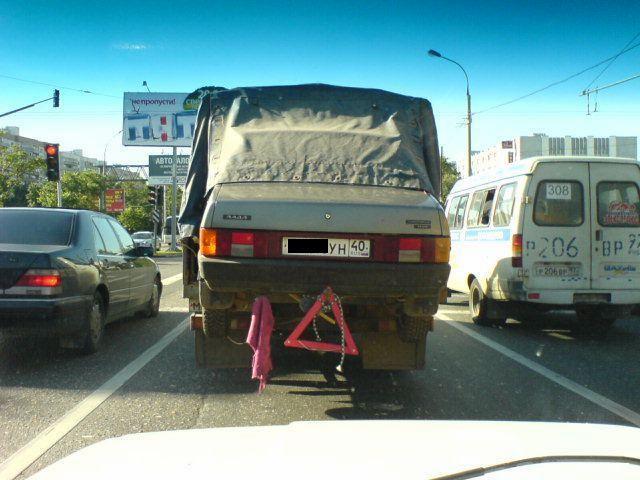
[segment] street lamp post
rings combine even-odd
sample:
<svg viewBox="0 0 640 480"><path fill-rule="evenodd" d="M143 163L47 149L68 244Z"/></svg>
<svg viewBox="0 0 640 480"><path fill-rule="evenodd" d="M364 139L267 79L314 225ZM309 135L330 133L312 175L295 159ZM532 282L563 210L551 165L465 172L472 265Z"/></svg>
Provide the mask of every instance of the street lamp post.
<svg viewBox="0 0 640 480"><path fill-rule="evenodd" d="M428 51L428 55L446 60L457 65L461 69L465 76L466 82L467 111L467 166L467 176L472 176L471 161L471 125L472 121L471 106L471 99L469 83L469 79L466 70L458 62L443 55L437 51L431 49Z"/></svg>

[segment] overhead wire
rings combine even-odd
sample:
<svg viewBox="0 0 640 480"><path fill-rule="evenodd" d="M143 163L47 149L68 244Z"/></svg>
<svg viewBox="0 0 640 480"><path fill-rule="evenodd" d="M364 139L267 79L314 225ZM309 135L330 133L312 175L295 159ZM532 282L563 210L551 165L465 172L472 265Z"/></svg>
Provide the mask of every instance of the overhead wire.
<svg viewBox="0 0 640 480"><path fill-rule="evenodd" d="M625 46L612 58L596 76L583 90L584 91L588 90L601 76L615 61L625 50L630 45L640 36L640 31L634 37L629 40Z"/></svg>
<svg viewBox="0 0 640 480"><path fill-rule="evenodd" d="M532 96L553 87L566 82L587 72L594 69L603 64L611 60L640 46L640 42L639 42L625 48L616 54L580 71L562 79L551 83L545 86L523 95L517 97L508 101L495 105L489 107L472 113L472 115L478 115L519 101Z"/></svg>
<svg viewBox="0 0 640 480"><path fill-rule="evenodd" d="M122 97L119 96L97 92L86 89L81 89L42 82L38 81L21 78L3 74L0 74L0 78L5 78L18 81L29 83L42 85L64 90L76 91L76 92L94 95L100 96L120 99Z"/></svg>

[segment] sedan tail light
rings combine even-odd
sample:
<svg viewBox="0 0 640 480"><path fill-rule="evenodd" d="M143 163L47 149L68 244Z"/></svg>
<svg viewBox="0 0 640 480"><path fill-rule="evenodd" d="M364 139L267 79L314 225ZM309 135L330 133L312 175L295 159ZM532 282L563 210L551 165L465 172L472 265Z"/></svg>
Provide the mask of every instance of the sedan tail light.
<svg viewBox="0 0 640 480"><path fill-rule="evenodd" d="M53 288L62 286L62 279L60 273L56 270L48 270L50 269L43 270L31 269L23 274L15 285L15 286L28 287L46 287Z"/></svg>
<svg viewBox="0 0 640 480"><path fill-rule="evenodd" d="M233 231L225 229L200 228L200 249L203 256L210 257L223 257L227 256L238 257L249 257L260 258L268 256L267 248L269 232L249 231Z"/></svg>
<svg viewBox="0 0 640 480"><path fill-rule="evenodd" d="M200 244L200 253L206 257L220 257L281 258L282 238L286 236L297 236L315 238L320 234L313 233L249 230L238 230L207 228L201 228L199 240ZM370 261L397 263L448 263L449 259L451 243L449 237L424 236L410 237L402 237L386 235L359 235L371 241L372 248ZM351 261L364 261L368 259L357 257L331 258L332 260ZM347 234L322 233L321 236L340 238L349 236Z"/></svg>
<svg viewBox="0 0 640 480"><path fill-rule="evenodd" d="M450 241L449 237L418 237L408 238L404 237L399 239L398 243L397 262L404 262L439 263L448 263L450 251Z"/></svg>

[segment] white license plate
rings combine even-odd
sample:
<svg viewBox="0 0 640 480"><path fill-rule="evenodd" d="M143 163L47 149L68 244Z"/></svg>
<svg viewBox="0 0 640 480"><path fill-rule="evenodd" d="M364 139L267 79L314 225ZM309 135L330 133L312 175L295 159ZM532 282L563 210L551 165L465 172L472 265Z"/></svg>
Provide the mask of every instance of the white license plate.
<svg viewBox="0 0 640 480"><path fill-rule="evenodd" d="M540 277L572 277L581 275L581 264L576 264L536 263L534 266L534 275Z"/></svg>
<svg viewBox="0 0 640 480"><path fill-rule="evenodd" d="M360 239L313 238L284 237L282 241L282 255L295 256L329 257L350 258L370 258L370 240Z"/></svg>

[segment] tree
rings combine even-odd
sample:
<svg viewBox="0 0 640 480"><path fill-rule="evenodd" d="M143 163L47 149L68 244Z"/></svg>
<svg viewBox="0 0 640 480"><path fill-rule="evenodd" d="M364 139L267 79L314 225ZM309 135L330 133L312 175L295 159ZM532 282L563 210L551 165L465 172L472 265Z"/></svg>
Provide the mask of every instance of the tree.
<svg viewBox="0 0 640 480"><path fill-rule="evenodd" d="M62 205L66 208L72 208L94 210L99 210L100 195L108 185L108 181L100 173L93 171L86 170L78 172L67 172L63 174L61 178L62 184ZM57 186L56 182L47 181L39 184L33 184L29 185L28 200L30 206L37 206L50 207L57 206Z"/></svg>
<svg viewBox="0 0 640 480"><path fill-rule="evenodd" d="M0 207L5 206L26 206L27 202L27 191L30 184L37 181L41 170L45 167L43 160L32 154L29 154L17 145L8 146L0 146Z"/></svg>
<svg viewBox="0 0 640 480"><path fill-rule="evenodd" d="M127 230L131 232L140 231L153 231L153 221L151 217L151 207L139 206L127 206L123 212L118 217L118 219Z"/></svg>
<svg viewBox="0 0 640 480"><path fill-rule="evenodd" d="M442 199L443 203L446 202L446 199L453 186L460 177L460 174L457 169L455 164L449 161L448 158L443 156L441 159L442 189Z"/></svg>

